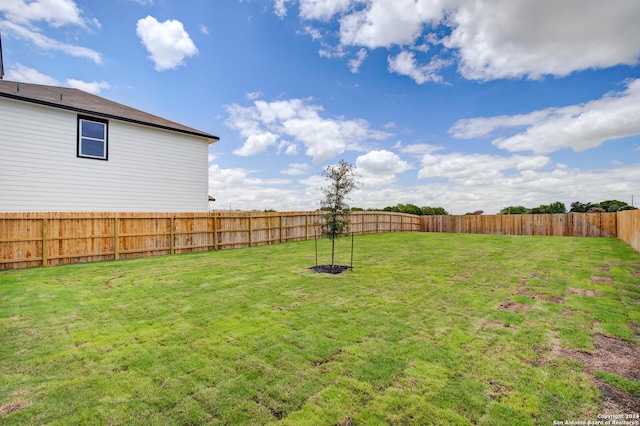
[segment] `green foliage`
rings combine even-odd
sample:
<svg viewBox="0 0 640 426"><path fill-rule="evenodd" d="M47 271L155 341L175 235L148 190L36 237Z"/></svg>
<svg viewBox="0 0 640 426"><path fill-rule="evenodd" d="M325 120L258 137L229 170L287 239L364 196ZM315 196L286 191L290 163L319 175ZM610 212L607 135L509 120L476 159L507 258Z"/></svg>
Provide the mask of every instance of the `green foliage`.
<svg viewBox="0 0 640 426"><path fill-rule="evenodd" d="M447 215L449 214L444 208L440 207L428 207L430 206L418 207L417 205L408 203L410 204L398 204L394 206L388 206L383 209L383 211L395 212L411 214L418 215Z"/></svg>
<svg viewBox="0 0 640 426"><path fill-rule="evenodd" d="M548 205L541 205L538 207L531 209L530 212L532 214L563 214L567 211L564 203L560 202L555 202Z"/></svg>
<svg viewBox="0 0 640 426"><path fill-rule="evenodd" d="M607 212L614 212L631 209L635 209L634 207L630 206L626 203L621 201L615 200L609 200L600 202L597 206L601 208Z"/></svg>
<svg viewBox="0 0 640 426"><path fill-rule="evenodd" d="M591 203L582 203L578 201L571 203L570 208L571 206L570 213L585 213L589 211L589 209L595 206Z"/></svg>
<svg viewBox="0 0 640 426"><path fill-rule="evenodd" d="M449 214L444 208L440 207L432 207L424 206L426 207L422 207L422 214L425 215L447 215Z"/></svg>
<svg viewBox="0 0 640 426"><path fill-rule="evenodd" d="M583 203L578 201L571 203L571 213L605 212L614 212L626 210L636 210L637 208L630 205L625 202L617 200L607 200L596 203Z"/></svg>
<svg viewBox="0 0 640 426"><path fill-rule="evenodd" d="M512 206L503 208L500 212L500 214L562 214L566 213L566 208L563 202L555 202L548 205L542 205L530 209L522 206Z"/></svg>
<svg viewBox="0 0 640 426"><path fill-rule="evenodd" d="M510 207L506 207L501 210L500 210L499 214L528 214L530 211L530 209L523 206L508 206Z"/></svg>

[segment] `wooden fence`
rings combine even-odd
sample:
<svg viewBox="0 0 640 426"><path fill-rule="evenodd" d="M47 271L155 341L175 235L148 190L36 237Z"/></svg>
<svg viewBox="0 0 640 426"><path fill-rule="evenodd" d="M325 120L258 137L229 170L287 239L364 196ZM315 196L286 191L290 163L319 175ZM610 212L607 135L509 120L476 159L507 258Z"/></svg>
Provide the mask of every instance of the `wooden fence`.
<svg viewBox="0 0 640 426"><path fill-rule="evenodd" d="M317 212L262 213L218 212L214 213L157 214L137 213L0 213L0 269L21 268L36 266L51 266L63 264L144 257L170 254L254 246L315 238L320 232L321 215ZM388 212L353 212L351 219L351 231L357 234L385 232L422 231L422 224L420 216Z"/></svg>
<svg viewBox="0 0 640 426"><path fill-rule="evenodd" d="M617 237L617 213L575 213L573 214L533 214L499 215L429 216L423 216L423 232L440 232L463 233L552 236L610 237Z"/></svg>
<svg viewBox="0 0 640 426"><path fill-rule="evenodd" d="M640 252L640 210L621 211L617 213L617 237L631 245L636 251Z"/></svg>
<svg viewBox="0 0 640 426"><path fill-rule="evenodd" d="M320 234L319 225L322 216L317 212L262 213L219 212L207 213L160 214L156 213L0 213L0 269L23 268L35 266L51 266L63 264L144 257L180 253L245 247L311 239ZM524 235L602 237L619 237L640 252L640 210L613 213L566 214L540 215L418 216L389 212L353 212L351 219L351 231L358 234L408 231Z"/></svg>

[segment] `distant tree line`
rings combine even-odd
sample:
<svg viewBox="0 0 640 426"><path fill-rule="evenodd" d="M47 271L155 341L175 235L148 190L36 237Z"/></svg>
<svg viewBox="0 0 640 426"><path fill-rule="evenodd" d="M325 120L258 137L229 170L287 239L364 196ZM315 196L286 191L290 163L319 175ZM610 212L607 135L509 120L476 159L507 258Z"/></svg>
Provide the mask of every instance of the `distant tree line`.
<svg viewBox="0 0 640 426"><path fill-rule="evenodd" d="M571 204L571 212L581 213L598 212L614 212L628 210L636 210L637 208L626 203L621 201L615 200L609 200L598 203L587 203L575 202Z"/></svg>
<svg viewBox="0 0 640 426"><path fill-rule="evenodd" d="M384 207L383 209L375 208L370 208L365 210L368 211L380 211L395 212L411 214L422 216L425 215L447 215L449 214L444 208L440 207L430 207L428 206L420 207L414 204L396 204L398 205ZM365 211L363 208L354 207L350 210L355 211Z"/></svg>
<svg viewBox="0 0 640 426"><path fill-rule="evenodd" d="M583 203L578 201L571 203L571 208L568 213L583 213L604 212L615 212L625 210L635 210L636 208L624 202L616 200L609 200L596 203ZM566 205L561 202L556 202L546 205L542 205L533 208L529 208L522 206L510 206L502 209L499 214L560 214L567 213Z"/></svg>

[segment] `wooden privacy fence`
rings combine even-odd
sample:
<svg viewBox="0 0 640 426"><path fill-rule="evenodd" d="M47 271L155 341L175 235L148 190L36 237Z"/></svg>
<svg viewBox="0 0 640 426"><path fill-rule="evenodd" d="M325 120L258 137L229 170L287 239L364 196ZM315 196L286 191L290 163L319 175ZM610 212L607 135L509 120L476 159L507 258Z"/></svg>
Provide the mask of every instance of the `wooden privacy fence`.
<svg viewBox="0 0 640 426"><path fill-rule="evenodd" d="M423 232L440 232L486 234L497 234L543 236L570 236L593 237L617 237L617 213L572 213L568 214L532 214L498 215L430 216L423 216Z"/></svg>
<svg viewBox="0 0 640 426"><path fill-rule="evenodd" d="M137 213L0 213L0 269L18 268L154 256L170 254L244 247L311 239L320 234L321 213L315 212L261 213L217 212L213 213L183 213L179 214ZM401 213L383 212L353 212L351 218L351 232L358 234L385 232L420 231L422 226L421 217Z"/></svg>
<svg viewBox="0 0 640 426"><path fill-rule="evenodd" d="M617 212L617 237L631 245L636 251L640 252L640 210L632 210L628 211Z"/></svg>
<svg viewBox="0 0 640 426"><path fill-rule="evenodd" d="M260 213L217 212L206 213L0 213L0 269L20 268L143 257L170 254L244 247L311 239L320 234L321 213L315 212ZM390 212L352 212L351 231L357 234L409 231L492 234L555 236L619 237L640 252L640 210L613 213L514 215L417 216Z"/></svg>

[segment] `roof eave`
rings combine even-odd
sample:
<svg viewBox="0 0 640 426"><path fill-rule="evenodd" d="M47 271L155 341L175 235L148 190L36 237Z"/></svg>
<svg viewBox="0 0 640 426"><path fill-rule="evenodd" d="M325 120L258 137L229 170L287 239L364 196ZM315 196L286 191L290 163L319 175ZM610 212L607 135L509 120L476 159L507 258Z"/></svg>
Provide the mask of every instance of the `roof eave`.
<svg viewBox="0 0 640 426"><path fill-rule="evenodd" d="M115 115L80 108L31 98L13 94L0 92L0 97L8 98L50 107L77 112L103 118L113 119L131 123L170 131L189 135L199 137L206 139L208 144L211 144L219 141L219 137L202 132L192 131L157 124Z"/></svg>

